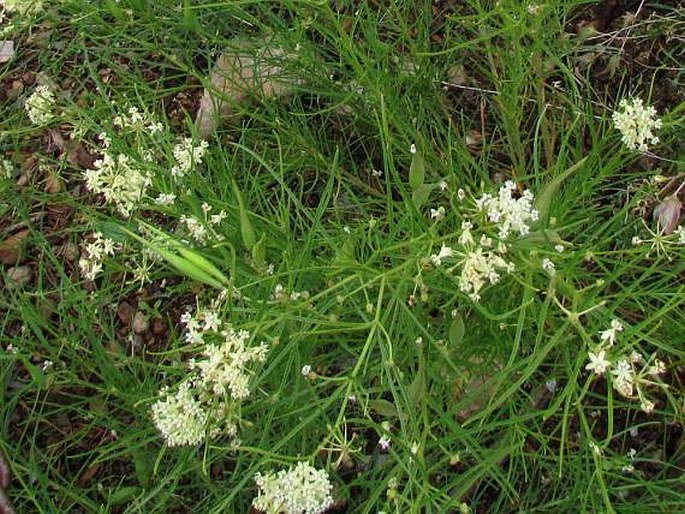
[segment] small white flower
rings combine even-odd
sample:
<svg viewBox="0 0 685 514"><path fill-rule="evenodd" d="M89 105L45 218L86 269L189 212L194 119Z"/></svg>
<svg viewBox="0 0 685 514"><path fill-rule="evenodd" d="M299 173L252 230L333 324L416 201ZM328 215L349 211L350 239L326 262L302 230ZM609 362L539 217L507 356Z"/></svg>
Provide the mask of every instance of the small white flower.
<svg viewBox="0 0 685 514"><path fill-rule="evenodd" d="M420 447L420 444L416 441L412 443L410 447L410 451L412 455L417 455L419 451Z"/></svg>
<svg viewBox="0 0 685 514"><path fill-rule="evenodd" d="M389 448L391 443L391 439L388 436L384 435L379 439L378 444L382 451L388 451Z"/></svg>
<svg viewBox="0 0 685 514"><path fill-rule="evenodd" d="M631 244L634 246L640 245L642 242L641 238L637 236L633 236L631 240Z"/></svg>
<svg viewBox="0 0 685 514"><path fill-rule="evenodd" d="M447 190L448 188L448 183L444 179L439 181L438 186L441 192L443 192Z"/></svg>
<svg viewBox="0 0 685 514"><path fill-rule="evenodd" d="M193 216L181 215L180 222L185 225L192 238L197 242L201 244L205 244L208 233L206 228L202 222Z"/></svg>
<svg viewBox="0 0 685 514"><path fill-rule="evenodd" d="M558 388L558 384L556 380L555 379L551 379L547 381L546 380L545 385L546 389L551 393L555 393L556 392Z"/></svg>
<svg viewBox="0 0 685 514"><path fill-rule="evenodd" d="M463 246L471 245L475 242L471 233L471 229L473 228L473 224L469 221L464 221L461 223L462 233L458 239L458 243Z"/></svg>
<svg viewBox="0 0 685 514"><path fill-rule="evenodd" d="M175 145L172 151L177 164L171 168L171 175L176 179L183 177L186 174L195 166L202 163L203 158L209 146L207 141L202 141L196 145L192 138L187 137L182 139L179 143Z"/></svg>
<svg viewBox="0 0 685 514"><path fill-rule="evenodd" d="M654 402L650 401L651 400L644 399L641 403L641 410L647 414L651 414L654 410L655 406Z"/></svg>
<svg viewBox="0 0 685 514"><path fill-rule="evenodd" d="M447 258L452 257L454 253L452 249L448 247L443 243L440 250L438 254L434 254L430 256L430 260L436 267L441 265L443 260Z"/></svg>
<svg viewBox="0 0 685 514"><path fill-rule="evenodd" d="M666 367L665 362L659 359L655 359L653 364L649 368L647 372L653 376L663 375L666 371Z"/></svg>
<svg viewBox="0 0 685 514"><path fill-rule="evenodd" d="M626 464L628 465L624 465L621 467L621 471L625 473L631 473L635 471L634 465L632 464Z"/></svg>
<svg viewBox="0 0 685 514"><path fill-rule="evenodd" d="M152 135L163 132L164 131L164 127L161 122L151 122L148 126L148 130L151 135Z"/></svg>
<svg viewBox="0 0 685 514"><path fill-rule="evenodd" d="M610 328L600 332L600 338L603 343L607 344L608 347L611 347L615 344L618 332L623 332L623 326L619 319L612 319Z"/></svg>
<svg viewBox="0 0 685 514"><path fill-rule="evenodd" d="M410 152L412 155L417 153L417 149L415 144L411 144L410 148Z"/></svg>
<svg viewBox="0 0 685 514"><path fill-rule="evenodd" d="M111 139L107 133L105 132L100 132L102 133L98 134L97 138L101 141L103 148L109 148L111 145Z"/></svg>
<svg viewBox="0 0 685 514"><path fill-rule="evenodd" d="M312 368L311 365L307 364L301 368L301 374L305 377L309 377L310 373L312 372Z"/></svg>
<svg viewBox="0 0 685 514"><path fill-rule="evenodd" d="M554 249L559 253L563 253L565 249L565 248L562 244L558 244L554 246Z"/></svg>
<svg viewBox="0 0 685 514"><path fill-rule="evenodd" d="M275 285L274 290L271 296L273 300L278 301L282 300L286 297L284 293L285 289L283 285L279 283Z"/></svg>
<svg viewBox="0 0 685 514"><path fill-rule="evenodd" d="M553 275L555 271L555 266L553 262L548 258L544 258L542 261L542 267L545 271L549 272L550 275Z"/></svg>
<svg viewBox="0 0 685 514"><path fill-rule="evenodd" d="M466 193L463 188L459 188L457 192L457 197L459 201L463 201L466 197Z"/></svg>
<svg viewBox="0 0 685 514"><path fill-rule="evenodd" d="M227 213L223 210L222 210L217 214L213 214L215 215L210 216L210 224L214 226L218 225L224 221L227 217Z"/></svg>
<svg viewBox="0 0 685 514"><path fill-rule="evenodd" d="M437 221L441 221L445 216L445 207L441 206L437 208L439 209L430 209L430 217L436 220Z"/></svg>
<svg viewBox="0 0 685 514"><path fill-rule="evenodd" d="M155 203L159 205L166 206L173 205L176 199L176 195L172 193L160 193L155 199Z"/></svg>
<svg viewBox="0 0 685 514"><path fill-rule="evenodd" d="M619 361L611 372L615 376L613 386L618 392L625 397L631 397L633 394L634 371L630 363L625 358Z"/></svg>
<svg viewBox="0 0 685 514"><path fill-rule="evenodd" d="M678 226L674 232L679 238L678 242L681 244L685 245L685 226Z"/></svg>
<svg viewBox="0 0 685 514"><path fill-rule="evenodd" d="M600 350L598 353L588 352L588 356L591 361L586 365L585 369L593 372L598 375L601 375L606 372L611 363L605 358L606 354L605 350Z"/></svg>
<svg viewBox="0 0 685 514"><path fill-rule="evenodd" d="M600 457L603 455L603 450L593 441L589 441L589 445L595 455L596 455Z"/></svg>

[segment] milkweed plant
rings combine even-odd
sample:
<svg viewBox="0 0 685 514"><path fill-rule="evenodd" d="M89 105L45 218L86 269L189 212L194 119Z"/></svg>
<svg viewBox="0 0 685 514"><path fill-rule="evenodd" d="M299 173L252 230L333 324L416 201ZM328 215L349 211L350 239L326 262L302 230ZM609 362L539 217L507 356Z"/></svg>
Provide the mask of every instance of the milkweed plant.
<svg viewBox="0 0 685 514"><path fill-rule="evenodd" d="M268 143L199 138L194 127L181 135L149 105L132 98L107 99L112 118L95 120L70 104L54 82L47 80L22 92L19 113L36 132L71 123L72 140L81 139L93 158L77 175L92 198L72 269L89 296L111 287L111 277L124 277L133 292L149 285L152 299L146 309L169 322L162 343L146 349L136 370L148 396L133 407L150 438L145 442L164 450L157 462L196 462L204 478L229 472L249 498L253 510L273 514L316 514L347 505L369 472L382 489L372 498L374 512L410 512L418 490L443 511L468 512L477 487L471 483L456 494L445 469L460 473L466 461L490 470L520 458L503 451L488 460L479 458L470 429L487 426L496 447L507 419L497 413L543 405L544 422L561 422L553 431L556 445L534 442L562 460L586 448L595 465L582 472L601 475L612 434L607 428L604 442L591 435L602 414L588 420L586 410L624 406L648 420L660 410L684 403L672 395L667 379L673 369L666 349L653 334L659 328L619 301L632 293L645 310L651 305L632 285L621 292L612 264L624 260L648 264L643 282L670 280L671 267L685 259L685 228L681 222L680 184L640 180L606 202L619 202L625 225L608 241L594 245L583 232L590 221L560 208L580 170L602 165L601 159L565 151L566 140L551 145L547 167L526 168L521 162L468 174L468 164L446 160L451 150L416 128L409 141L394 142L383 124L380 154L369 153L368 184L355 175L349 190L342 184L348 163L339 148L330 159L303 138L291 146L281 141L279 129L260 134ZM609 120L595 120L607 161L656 156L669 123L639 97L621 98ZM364 96L374 88L352 88L333 75L328 86ZM636 452L620 457L623 474L634 473L640 458ZM60 363L46 360L42 368L31 365L31 375L58 373ZM508 444L521 449L531 444L523 432L536 429L530 422ZM40 3L3 2L6 11L34 11ZM304 164L295 177L288 176L285 154ZM14 165L2 157L0 176L13 177ZM356 186L368 193L369 201L349 201ZM330 175L330 181L316 192L309 182ZM563 475L563 463L545 470L545 477ZM380 95L378 120L386 124L385 98ZM569 365L561 373L553 360L561 355ZM638 196L648 189L658 191L641 205ZM537 391L528 383L534 375L546 385ZM506 483L506 473L495 472L491 483ZM543 16L543 4L528 9L529 15ZM576 425L567 424L572 409L579 411ZM676 300L665 298L661 309L667 313ZM444 430L460 434L458 443L444 436ZM126 354L122 366L133 366L134 356ZM147 465L135 462L136 472L142 476ZM426 401L445 406L429 412ZM600 210L599 202L584 207Z"/></svg>

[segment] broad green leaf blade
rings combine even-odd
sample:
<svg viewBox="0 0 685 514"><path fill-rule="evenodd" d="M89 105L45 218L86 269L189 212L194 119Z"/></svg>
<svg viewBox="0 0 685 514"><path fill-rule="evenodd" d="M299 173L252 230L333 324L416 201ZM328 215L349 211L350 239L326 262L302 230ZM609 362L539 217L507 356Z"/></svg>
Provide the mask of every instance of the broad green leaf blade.
<svg viewBox="0 0 685 514"><path fill-rule="evenodd" d="M263 267L266 263L266 233L264 233L258 242L253 246L252 251L252 257L254 264L257 268Z"/></svg>
<svg viewBox="0 0 685 514"><path fill-rule="evenodd" d="M448 333L448 337L450 344L454 346L458 346L463 340L465 333L465 325L462 316L458 313L452 320L449 329Z"/></svg>
<svg viewBox="0 0 685 514"><path fill-rule="evenodd" d="M424 184L425 174L425 164L423 158L420 153L417 151L412 155L412 159L409 172L409 183L411 188L414 192L418 189Z"/></svg>
<svg viewBox="0 0 685 514"><path fill-rule="evenodd" d="M427 203L429 197L435 186L431 184L423 184L413 191L412 196L412 201L417 210Z"/></svg>
<svg viewBox="0 0 685 514"><path fill-rule="evenodd" d="M380 399L376 400L368 400L368 407L377 414L378 414L384 417L397 417L398 413L396 408L394 404L386 400Z"/></svg>

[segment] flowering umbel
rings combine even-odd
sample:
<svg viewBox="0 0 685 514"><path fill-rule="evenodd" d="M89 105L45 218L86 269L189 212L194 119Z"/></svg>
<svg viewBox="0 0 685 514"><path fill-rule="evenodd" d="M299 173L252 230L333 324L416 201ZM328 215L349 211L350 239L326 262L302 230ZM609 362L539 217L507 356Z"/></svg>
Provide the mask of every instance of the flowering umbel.
<svg viewBox="0 0 685 514"><path fill-rule="evenodd" d="M186 340L189 344L203 345L202 359L191 359L188 364L189 375L178 387L177 392L171 392L167 386L160 391L161 398L151 408L151 418L169 446L193 445L202 442L207 437L213 438L223 434L232 438L237 435L240 406L250 395L249 381L252 376L250 363L265 362L268 350L265 343L249 347L250 334L243 330L238 331L226 325L219 317L215 309L198 310L194 316L189 311L181 318L187 329ZM206 341L218 338L220 342L215 344Z"/></svg>
<svg viewBox="0 0 685 514"><path fill-rule="evenodd" d="M298 462L294 468L264 475L257 473L254 478L258 488L258 496L254 499L252 504L254 508L268 514L317 514L322 512L332 505L332 485L326 471L317 469L305 462Z"/></svg>
<svg viewBox="0 0 685 514"><path fill-rule="evenodd" d="M622 322L618 319L612 319L610 328L599 332L600 343L594 351L588 351L589 362L584 368L597 376L605 375L617 392L625 398L634 399L639 399L643 412L650 413L655 409L655 404L645 396L646 389L660 384L654 380L666 371L666 366L664 362L654 356L650 359L651 365L639 352L634 351L628 356L623 349L615 349L618 336L624 329Z"/></svg>
<svg viewBox="0 0 685 514"><path fill-rule="evenodd" d="M641 98L623 98L619 104L619 110L613 113L612 117L615 127L622 133L622 141L629 149L633 150L646 151L648 148L648 143L653 145L659 143L659 138L652 131L661 128L662 122L656 116L656 112L655 108L651 106L645 107Z"/></svg>
<svg viewBox="0 0 685 514"><path fill-rule="evenodd" d="M48 85L39 85L31 95L25 100L25 108L30 120L33 124L40 125L46 124L53 120L55 116L54 112L54 108L56 100L53 92Z"/></svg>

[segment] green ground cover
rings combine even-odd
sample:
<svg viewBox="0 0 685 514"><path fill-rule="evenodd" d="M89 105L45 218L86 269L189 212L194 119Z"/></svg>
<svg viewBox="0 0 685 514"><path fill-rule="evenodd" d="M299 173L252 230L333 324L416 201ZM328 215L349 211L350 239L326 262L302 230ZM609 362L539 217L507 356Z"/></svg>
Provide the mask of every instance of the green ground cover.
<svg viewBox="0 0 685 514"><path fill-rule="evenodd" d="M2 40L15 46L0 63L0 281L0 511L33 512L355 512L685 512L685 395L685 222L680 213L685 194L685 11L678 2L500 1L299 2L131 0L14 2L4 1ZM288 94L263 99L260 85L239 98L223 92L235 115L203 141L193 121L214 62L224 50L276 68Z"/></svg>

